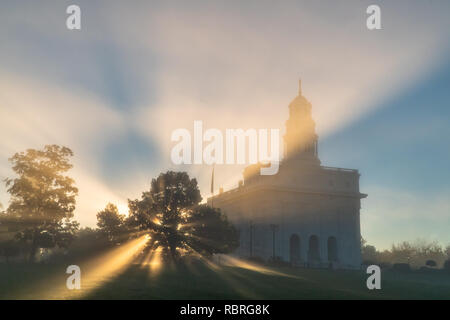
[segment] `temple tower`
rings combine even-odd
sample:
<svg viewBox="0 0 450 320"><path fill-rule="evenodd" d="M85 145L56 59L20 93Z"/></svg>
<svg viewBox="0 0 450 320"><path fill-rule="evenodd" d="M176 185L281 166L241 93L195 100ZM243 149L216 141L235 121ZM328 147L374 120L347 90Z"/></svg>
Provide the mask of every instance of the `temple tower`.
<svg viewBox="0 0 450 320"><path fill-rule="evenodd" d="M289 105L289 117L286 123L286 133L284 137L285 152L284 153L285 159L293 159L304 162L320 165L320 161L318 157L318 137L315 131L315 123L312 117L311 109L312 107L310 102L302 95L301 80L299 80L299 90L298 95Z"/></svg>

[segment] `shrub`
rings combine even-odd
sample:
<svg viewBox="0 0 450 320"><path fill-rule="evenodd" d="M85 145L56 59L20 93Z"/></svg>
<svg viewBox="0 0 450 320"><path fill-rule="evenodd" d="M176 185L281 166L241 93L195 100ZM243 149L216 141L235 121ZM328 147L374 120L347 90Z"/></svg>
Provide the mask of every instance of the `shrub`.
<svg viewBox="0 0 450 320"><path fill-rule="evenodd" d="M425 264L427 265L425 266L432 267L436 267L437 265L436 261L432 260L427 260Z"/></svg>
<svg viewBox="0 0 450 320"><path fill-rule="evenodd" d="M382 262L378 264L381 269L388 269L392 268L392 264L388 262Z"/></svg>

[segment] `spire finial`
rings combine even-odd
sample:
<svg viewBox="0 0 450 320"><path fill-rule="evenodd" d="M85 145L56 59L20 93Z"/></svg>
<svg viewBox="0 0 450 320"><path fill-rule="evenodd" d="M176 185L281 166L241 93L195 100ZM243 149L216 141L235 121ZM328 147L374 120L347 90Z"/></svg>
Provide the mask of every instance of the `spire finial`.
<svg viewBox="0 0 450 320"><path fill-rule="evenodd" d="M302 94L301 79L299 79L299 84L298 93L300 97Z"/></svg>

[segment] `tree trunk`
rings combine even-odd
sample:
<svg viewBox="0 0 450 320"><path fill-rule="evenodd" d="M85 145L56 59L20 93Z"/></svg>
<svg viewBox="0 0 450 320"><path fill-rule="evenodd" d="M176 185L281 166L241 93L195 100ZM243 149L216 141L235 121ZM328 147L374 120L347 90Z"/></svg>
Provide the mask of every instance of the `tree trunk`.
<svg viewBox="0 0 450 320"><path fill-rule="evenodd" d="M170 245L170 251L173 262L176 262L177 261L177 257L176 246L174 245Z"/></svg>
<svg viewBox="0 0 450 320"><path fill-rule="evenodd" d="M29 256L29 261L30 263L34 263L35 262L35 258L36 254L38 247L37 249L37 245L36 236L37 232L35 229L33 236L31 247L30 253Z"/></svg>

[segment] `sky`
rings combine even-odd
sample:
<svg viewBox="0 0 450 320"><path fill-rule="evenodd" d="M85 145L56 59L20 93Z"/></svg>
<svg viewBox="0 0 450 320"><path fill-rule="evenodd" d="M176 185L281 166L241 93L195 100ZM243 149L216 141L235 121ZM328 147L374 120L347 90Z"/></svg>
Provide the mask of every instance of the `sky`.
<svg viewBox="0 0 450 320"><path fill-rule="evenodd" d="M7 159L16 152L55 143L70 147L74 152L72 175L79 189L75 217L83 226L95 226L97 212L109 202L115 203L124 214L128 200L140 197L141 192L149 188L151 178L166 170L186 170L197 179L204 199L209 196L211 167L206 165L176 166L170 160L171 132L178 128L192 129L194 120L202 120L206 128L278 128L283 132L289 103L297 94L298 78L302 79L303 93L312 104L319 138L319 155L323 165L357 169L361 172L360 191L369 195L362 201L361 228L364 239L380 248L388 248L394 242L420 238L450 244L450 141L450 36L450 2L446 1L291 1L131 1L19 1L3 0L0 7L0 179L13 176ZM227 189L234 187L241 176L243 165L216 166L215 183ZM369 31L366 26L366 8L371 4L380 4L382 29ZM66 7L75 3L81 7L81 30L67 30ZM9 200L5 186L0 185L0 201L5 207Z"/></svg>

